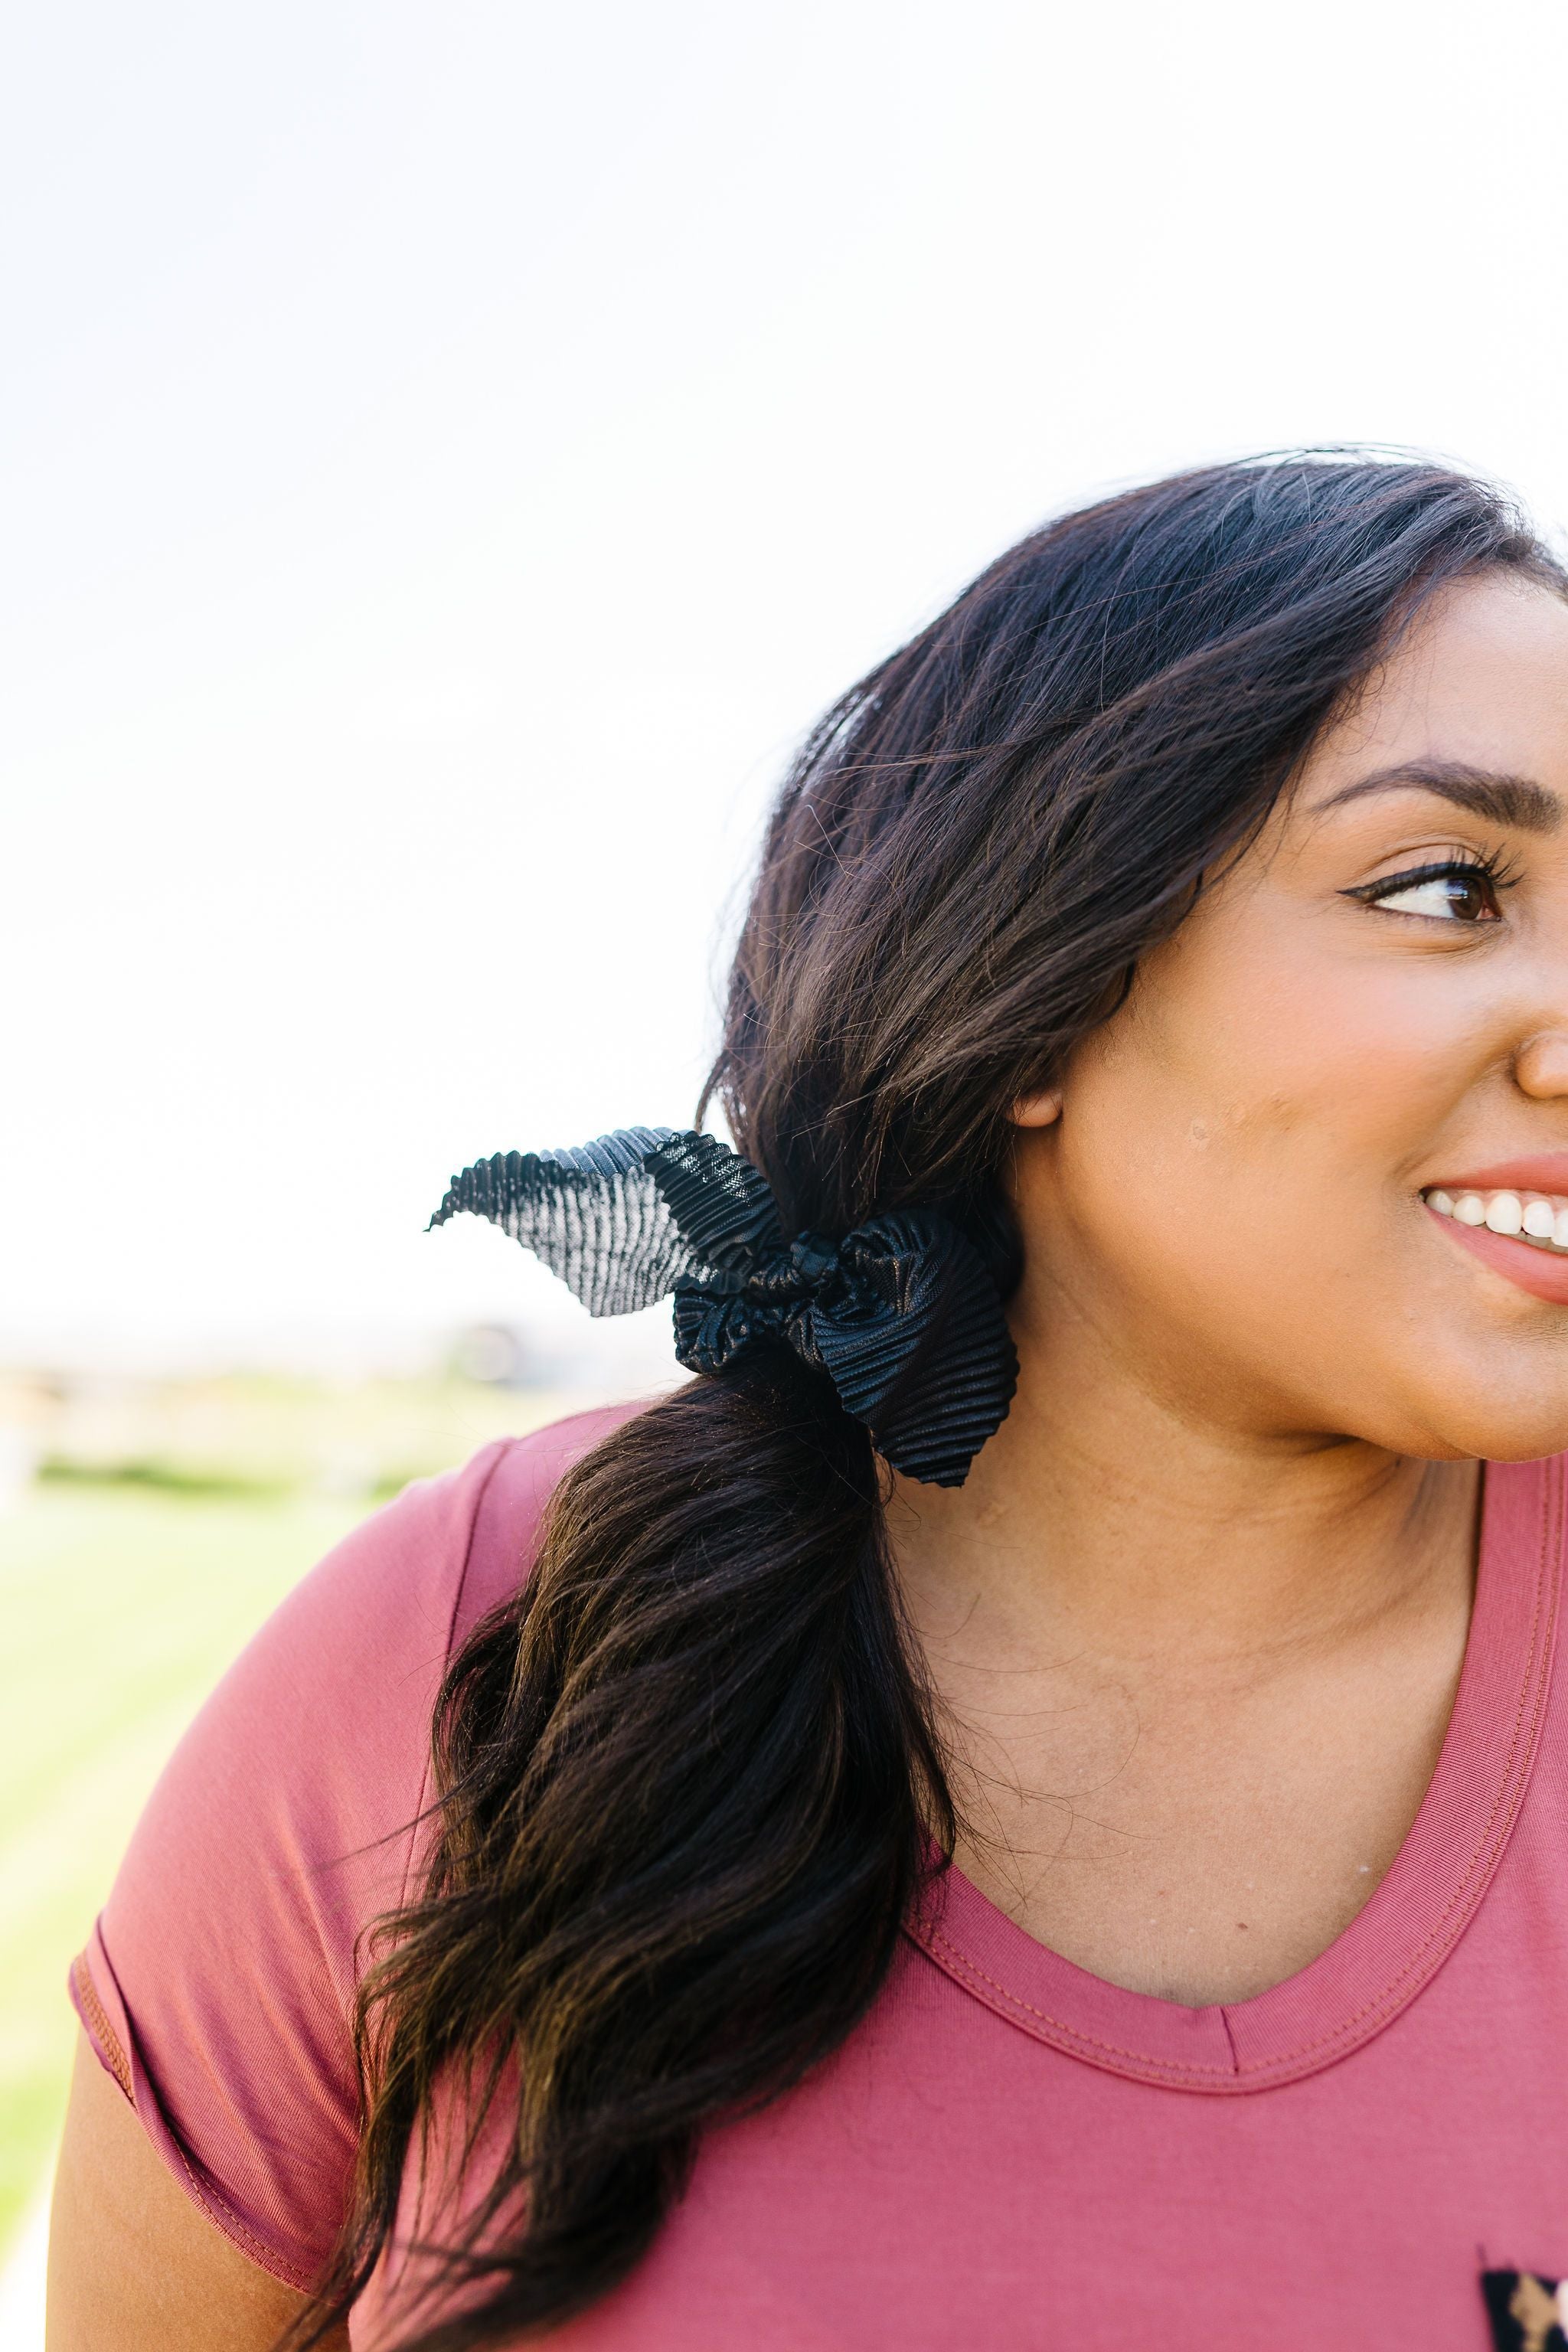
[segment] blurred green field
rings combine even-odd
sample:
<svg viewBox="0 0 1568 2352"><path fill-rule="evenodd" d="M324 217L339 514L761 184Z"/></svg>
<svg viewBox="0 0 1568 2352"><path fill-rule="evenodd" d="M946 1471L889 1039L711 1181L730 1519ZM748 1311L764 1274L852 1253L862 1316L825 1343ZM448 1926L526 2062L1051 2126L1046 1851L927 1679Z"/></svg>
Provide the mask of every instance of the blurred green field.
<svg viewBox="0 0 1568 2352"><path fill-rule="evenodd" d="M332 1391L237 1381L114 1399L110 1418L123 1450L83 1447L68 1410L47 1416L37 1439L42 1475L0 1519L0 1602L6 1634L0 1658L0 2249L37 2188L58 2134L77 2026L64 1990L67 1967L87 1934L144 1796L187 1720L237 1651L288 1589L390 1487L464 1458L500 1430L534 1427L578 1401L505 1392L461 1382L390 1383ZM103 1436L101 1398L88 1421Z"/></svg>

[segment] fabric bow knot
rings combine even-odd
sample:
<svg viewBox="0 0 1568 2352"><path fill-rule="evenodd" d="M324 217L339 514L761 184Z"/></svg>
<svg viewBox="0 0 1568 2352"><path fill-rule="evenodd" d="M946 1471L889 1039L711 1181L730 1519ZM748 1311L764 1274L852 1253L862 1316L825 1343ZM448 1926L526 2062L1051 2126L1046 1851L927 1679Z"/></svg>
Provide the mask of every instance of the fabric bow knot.
<svg viewBox="0 0 1568 2352"><path fill-rule="evenodd" d="M975 1453L1005 1418L1016 1380L1016 1358L994 1283L970 1238L946 1214L927 1209L885 1213L836 1243L810 1232L786 1241L766 1179L716 1138L693 1131L628 1129L559 1152L495 1155L456 1176L431 1225L466 1210L495 1222L539 1256L595 1316L634 1312L673 1292L677 1359L690 1370L715 1375L750 1349L782 1343L830 1379L846 1410L864 1423L894 1469L931 1484L961 1485Z"/></svg>

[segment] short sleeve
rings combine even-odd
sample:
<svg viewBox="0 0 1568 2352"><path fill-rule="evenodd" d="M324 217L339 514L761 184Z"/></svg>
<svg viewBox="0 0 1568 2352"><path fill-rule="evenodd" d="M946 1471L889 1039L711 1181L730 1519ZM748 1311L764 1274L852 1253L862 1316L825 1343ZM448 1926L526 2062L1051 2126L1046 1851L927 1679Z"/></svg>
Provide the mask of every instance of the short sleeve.
<svg viewBox="0 0 1568 2352"><path fill-rule="evenodd" d="M237 2246L281 2281L309 2290L330 2254L345 2214L356 2149L357 2098L350 2025L365 1927L405 1898L418 1860L434 1703L450 1653L485 1612L516 1589L531 1564L542 1507L565 1466L625 1416L622 1411L581 1415L529 1438L492 1444L460 1471L416 1485L355 1530L296 1588L237 1660L184 1736L149 1800L88 1947L72 1966L69 1989L88 2036L174 2175Z"/></svg>

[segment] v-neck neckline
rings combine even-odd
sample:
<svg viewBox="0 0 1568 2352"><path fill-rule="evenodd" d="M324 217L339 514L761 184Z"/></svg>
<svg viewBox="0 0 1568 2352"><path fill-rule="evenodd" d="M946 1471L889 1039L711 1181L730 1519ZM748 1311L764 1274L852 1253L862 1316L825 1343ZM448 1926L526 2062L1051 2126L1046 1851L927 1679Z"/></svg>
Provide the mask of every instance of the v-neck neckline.
<svg viewBox="0 0 1568 2352"><path fill-rule="evenodd" d="M1563 1456L1484 1467L1476 1591L1458 1692L1436 1765L1417 1814L1388 1872L1358 1914L1318 1958L1274 1988L1243 2001L1191 2007L1113 1985L1056 1954L1011 1920L954 1865L942 1874L910 1934L935 1964L973 1996L1032 2037L1115 2074L1191 2091L1226 2094L1271 2087L1321 2071L1370 2040L1407 2006L1443 1964L1483 1899L1522 1803L1540 1739L1552 1657L1563 1528Z"/></svg>

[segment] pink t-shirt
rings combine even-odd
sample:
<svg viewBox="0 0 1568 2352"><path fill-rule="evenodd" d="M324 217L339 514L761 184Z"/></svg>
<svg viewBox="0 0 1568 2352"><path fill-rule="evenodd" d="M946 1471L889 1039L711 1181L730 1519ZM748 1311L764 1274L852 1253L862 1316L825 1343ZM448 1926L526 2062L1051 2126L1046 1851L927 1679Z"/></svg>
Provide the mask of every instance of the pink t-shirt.
<svg viewBox="0 0 1568 2352"><path fill-rule="evenodd" d="M707 2137L688 2193L631 2282L551 2339L585 2352L1026 2352L1151 2345L1166 2351L1461 2352L1547 2340L1551 2291L1568 2265L1568 1718L1551 1673L1563 1538L1563 1462L1488 1467L1477 1603L1456 1709L1429 1792L1391 1872L1348 1929L1311 1967L1256 2000L1194 2010L1113 1988L1045 1950L952 1871L935 1926L907 1941L874 2011L837 2055L770 2110ZM285 2282L306 2284L333 2242L354 2148L354 2097L348 2034L358 1930L411 1884L433 1698L451 1647L525 1572L540 1506L566 1463L619 1417L599 1413L486 1449L465 1470L416 1486L349 1538L287 1601L233 1667L184 1741L151 1801L72 1987L87 2031L174 2173L237 2246ZM390 2341L389 2287L378 2275L350 2323L356 2347Z"/></svg>

